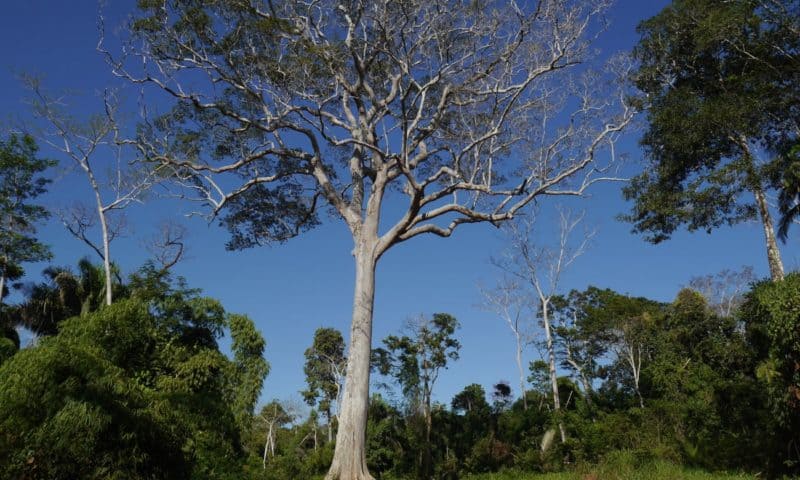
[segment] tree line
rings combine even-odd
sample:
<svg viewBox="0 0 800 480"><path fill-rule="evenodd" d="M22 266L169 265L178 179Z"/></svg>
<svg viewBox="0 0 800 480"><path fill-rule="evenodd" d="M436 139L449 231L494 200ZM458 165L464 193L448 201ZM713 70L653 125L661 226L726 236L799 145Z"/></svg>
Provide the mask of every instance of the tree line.
<svg viewBox="0 0 800 480"><path fill-rule="evenodd" d="M371 366L381 379L369 401L366 463L378 478L456 479L468 474L501 471L546 472L598 461L623 451L641 463L656 459L713 470L744 470L774 476L797 473L800 451L796 435L800 422L797 313L800 309L800 275L791 273L782 282L756 281L731 299L725 295L733 284L719 279L743 278L729 273L697 279L669 304L595 287L552 297L552 339L558 370L556 395L554 399L547 356L530 362L520 391L501 378L488 390L473 382L444 404L433 400L440 371L456 366L461 352L456 317L443 313L412 318L399 334L387 336L371 354ZM265 341L248 317L226 313L222 306L150 262L117 287L113 305L104 305L103 267L82 260L76 273L64 268L18 305L3 310L4 344L0 376L0 455L3 478L103 478L112 471L121 478L313 478L324 474L332 460L341 402L342 373L348 360L343 335L331 327L318 328L305 353L305 406L274 400L255 408L269 365L264 359ZM19 350L10 325L21 323L39 335L36 346ZM230 354L222 353L218 341L225 334L231 339ZM697 290L715 282L719 288Z"/></svg>

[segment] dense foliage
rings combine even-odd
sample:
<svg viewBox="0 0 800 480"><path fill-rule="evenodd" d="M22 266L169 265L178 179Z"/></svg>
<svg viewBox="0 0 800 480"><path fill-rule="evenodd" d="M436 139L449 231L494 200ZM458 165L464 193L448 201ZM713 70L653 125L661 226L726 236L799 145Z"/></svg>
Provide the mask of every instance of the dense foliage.
<svg viewBox="0 0 800 480"><path fill-rule="evenodd" d="M0 310L2 310L3 300L7 290L7 282L21 278L24 272L21 263L47 260L50 255L50 248L36 238L36 224L49 216L49 212L42 206L33 202L45 192L50 180L41 174L54 163L50 160L41 159L38 155L38 147L32 137L11 134L6 140L0 140Z"/></svg>
<svg viewBox="0 0 800 480"><path fill-rule="evenodd" d="M56 479L91 478L237 478L245 455L241 441L242 427L251 423L252 413L268 366L263 358L264 341L247 317L226 314L219 302L200 296L180 281L172 282L166 273L147 266L131 279L128 299L59 322L57 334L39 339L38 345L22 350L0 366L0 475L4 478ZM219 349L218 340L226 330L233 340L233 360L228 359Z"/></svg>
<svg viewBox="0 0 800 480"><path fill-rule="evenodd" d="M657 15L640 24L641 40L633 52L641 64L634 80L647 100L647 127L641 142L652 166L635 177L624 190L626 198L634 200L632 212L625 217L652 242L659 242L669 238L678 227L685 226L690 230L708 230L759 217L767 234L767 251L774 280L783 275L765 191L778 186L778 177L790 182L791 176L781 175L790 161L786 152L797 141L800 121L800 38L797 21L800 5L797 1L765 2L754 0L723 2L715 0L676 0ZM783 187L787 200L783 206L784 212L790 212L794 197L793 184Z"/></svg>
<svg viewBox="0 0 800 480"><path fill-rule="evenodd" d="M610 468L625 459L613 478L624 478L623 470L634 476L638 467L674 473L667 463L707 470L748 471L768 476L798 473L798 446L795 432L800 428L798 359L800 331L800 275L790 274L784 281L759 283L743 296L742 306L730 315L723 315L699 292L684 288L669 305L594 287L557 298L554 319L561 365L559 383L562 411L556 415L552 409L545 361L532 362L527 410L506 382L498 382L489 393L479 384L468 385L446 405L433 402L430 408L431 430L427 435L425 407L420 394L426 390L423 352L445 352L454 329L423 349L425 336L390 335L374 356L376 366L384 369L387 393L372 396L368 428L368 463L377 478L421 478L454 479L473 474L496 472L548 472L599 464ZM313 413L306 421L283 419L274 450L257 478L294 478L324 474L331 445L316 436L316 418ZM568 440L562 444L556 433L558 422L564 422ZM255 438L263 439L267 429L257 423ZM438 318L448 324L452 317L440 314ZM454 354L446 365L458 361Z"/></svg>

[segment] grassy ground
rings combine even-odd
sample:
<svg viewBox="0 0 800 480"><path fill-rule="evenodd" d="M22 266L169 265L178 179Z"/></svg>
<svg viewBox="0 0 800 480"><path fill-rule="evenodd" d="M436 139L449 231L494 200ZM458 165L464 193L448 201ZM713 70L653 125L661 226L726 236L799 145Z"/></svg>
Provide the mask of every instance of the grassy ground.
<svg viewBox="0 0 800 480"><path fill-rule="evenodd" d="M568 472L544 474L525 474L509 472L470 476L464 480L753 480L757 478L753 475L714 473L688 469L663 462L654 462L638 468L633 468L627 465L605 465L587 469L582 472Z"/></svg>

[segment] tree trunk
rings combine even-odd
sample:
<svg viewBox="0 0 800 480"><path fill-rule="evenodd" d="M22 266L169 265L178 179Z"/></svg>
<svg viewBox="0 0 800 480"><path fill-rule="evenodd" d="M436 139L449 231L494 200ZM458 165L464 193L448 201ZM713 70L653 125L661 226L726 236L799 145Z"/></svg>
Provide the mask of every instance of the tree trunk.
<svg viewBox="0 0 800 480"><path fill-rule="evenodd" d="M591 383L585 372L584 368L575 361L571 354L571 350L567 346L567 356L566 360L579 376L583 388L585 399L585 403L590 407L592 406L592 402L591 398L592 392L592 388Z"/></svg>
<svg viewBox="0 0 800 480"><path fill-rule="evenodd" d="M631 367L634 383L634 387L640 403L640 408L644 409L643 397L640 390L639 384L641 369L641 360L642 354L641 349L641 345L637 346L638 358L636 357L633 346L630 345L626 347L628 350L628 360Z"/></svg>
<svg viewBox="0 0 800 480"><path fill-rule="evenodd" d="M262 464L263 469L266 469L267 454L268 454L272 436L272 425L270 422L269 427L269 429L266 440L263 453Z"/></svg>
<svg viewBox="0 0 800 480"><path fill-rule="evenodd" d="M522 397L523 403L523 407L524 411L528 411L528 405L525 384L525 374L522 363L522 347L519 333L515 332L516 338L516 360L518 368L520 379L520 389Z"/></svg>
<svg viewBox="0 0 800 480"><path fill-rule="evenodd" d="M579 365L575 360L573 356L569 341L565 342L566 360L571 367L573 368L580 378L584 393L586 403L588 407L592 407L591 393L592 395L592 386L585 371L584 365Z"/></svg>
<svg viewBox="0 0 800 480"><path fill-rule="evenodd" d="M781 281L784 277L784 270L778 245L775 235L774 227L763 187L762 181L756 170L755 159L748 140L745 136L741 136L738 141L741 148L749 163L747 171L748 176L747 180L754 195L764 231L768 261L772 281Z"/></svg>
<svg viewBox="0 0 800 480"><path fill-rule="evenodd" d="M765 234L767 254L771 277L772 281L781 281L784 277L784 270L778 245L776 240L774 228L765 195L761 186L759 184L754 190L754 194Z"/></svg>
<svg viewBox="0 0 800 480"><path fill-rule="evenodd" d="M590 407L592 406L592 401L591 397L593 392L591 384L586 375L582 370L580 374L582 385L584 389L585 399L586 404Z"/></svg>
<svg viewBox="0 0 800 480"><path fill-rule="evenodd" d="M552 390L554 409L557 416L560 414L560 400L558 388L556 368L556 360L552 335L549 317L548 305L548 301L542 301L542 307L543 321L545 329L546 339L546 344L549 360L549 370ZM562 443L566 442L566 433L562 423L559 419L559 430Z"/></svg>
<svg viewBox="0 0 800 480"><path fill-rule="evenodd" d="M4 272L3 274L0 274L0 308L3 304L4 292L6 276Z"/></svg>
<svg viewBox="0 0 800 480"><path fill-rule="evenodd" d="M112 295L112 283L110 253L110 242L107 221L104 210L101 206L99 209L99 217L101 225L104 256L103 260L105 276L105 299L106 305L111 305L113 300Z"/></svg>
<svg viewBox="0 0 800 480"><path fill-rule="evenodd" d="M106 305L112 305L112 291L110 249L110 240L108 228L107 215L108 209L104 207L100 192L100 188L94 174L93 170L87 159L85 162L80 163L81 168L85 171L90 185L94 193L98 215L98 219L101 227L103 247L103 259L105 275L105 301Z"/></svg>
<svg viewBox="0 0 800 480"><path fill-rule="evenodd" d="M326 480L374 480L368 471L366 461L366 431L368 407L372 327L375 285L375 270L377 259L375 255L375 243L358 239L354 253L356 271L352 322L351 326L349 354L347 366L344 393L341 404L334 456Z"/></svg>

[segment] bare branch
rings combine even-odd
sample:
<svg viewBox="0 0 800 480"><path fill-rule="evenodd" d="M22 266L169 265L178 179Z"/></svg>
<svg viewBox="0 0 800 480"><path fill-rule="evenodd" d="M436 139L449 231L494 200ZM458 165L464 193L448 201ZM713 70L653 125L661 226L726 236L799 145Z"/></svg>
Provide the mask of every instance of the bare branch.
<svg viewBox="0 0 800 480"><path fill-rule="evenodd" d="M162 270L168 270L178 263L184 257L185 251L185 240L187 233L187 229L183 225L175 223L172 221L162 221L159 226L157 232L146 245L147 250L152 254L155 260L160 266Z"/></svg>

